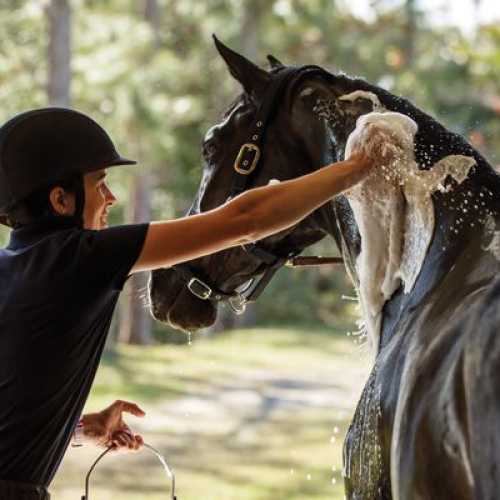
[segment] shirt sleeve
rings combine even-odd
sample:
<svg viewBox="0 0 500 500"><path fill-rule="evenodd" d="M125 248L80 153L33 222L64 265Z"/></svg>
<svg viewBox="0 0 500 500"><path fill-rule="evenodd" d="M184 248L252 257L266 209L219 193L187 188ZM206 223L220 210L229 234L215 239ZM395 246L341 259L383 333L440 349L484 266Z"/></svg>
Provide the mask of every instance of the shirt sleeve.
<svg viewBox="0 0 500 500"><path fill-rule="evenodd" d="M129 275L141 252L150 223L143 224L133 224L117 226L96 231L84 230L81 236L82 240L79 246L80 255L79 260L84 267L82 271L86 277L86 281L99 287L109 288L121 291Z"/></svg>

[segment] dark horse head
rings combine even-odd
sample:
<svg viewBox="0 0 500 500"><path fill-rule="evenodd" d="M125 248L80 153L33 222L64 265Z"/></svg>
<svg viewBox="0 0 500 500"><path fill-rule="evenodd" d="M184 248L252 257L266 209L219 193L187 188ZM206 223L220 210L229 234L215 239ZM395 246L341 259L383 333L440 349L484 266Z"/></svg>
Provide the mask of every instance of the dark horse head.
<svg viewBox="0 0 500 500"><path fill-rule="evenodd" d="M451 132L407 101L363 80L329 72L321 68L308 66L292 71L266 129L259 169L250 177L252 187L296 177L344 157L346 143L359 117L375 110L399 112L411 118L417 125L410 174L403 183L369 183L326 204L297 226L260 242L261 248L278 256L296 253L326 235L334 236L360 297L377 356L345 442L346 493L349 499L465 498L496 498L500 489L500 454L498 389L500 385L500 343L498 335L500 285L492 283L500 267L500 182L490 165L462 137ZM217 42L219 52L244 91L226 112L223 121L207 131L204 144L204 175L190 213L209 210L226 202L235 180L234 163L242 144L248 142L257 111L268 90L288 68L271 57L272 71L265 71ZM189 330L211 325L216 318L216 302L201 299L187 289L185 276L173 269L153 272L150 292L152 313L158 319ZM227 295L254 277L266 272L268 263L239 247L188 263L191 273Z"/></svg>
<svg viewBox="0 0 500 500"><path fill-rule="evenodd" d="M333 106L328 80L329 74L320 68L309 68L308 76L298 71L280 97L267 129L258 169L250 178L251 186L263 186L274 180L286 180L305 174L342 157L342 148L349 132L354 126L358 115L371 110L372 101L361 98L353 102L337 102L343 112L342 123L329 123L325 118L330 111L325 107L328 102ZM230 197L235 174L234 163L242 144L248 141L255 115L266 91L274 79L284 68L277 60L269 56L273 68L269 73L216 41L217 47L228 66L231 73L243 86L244 91L229 107L220 123L212 127L206 134L203 147L204 172L199 189L189 213L194 214L220 206ZM156 319L186 330L194 330L212 325L217 317L217 302L200 299L188 290L185 277L172 269L154 271L150 284L151 311ZM215 289L229 294L264 272L267 267L264 261L238 247L187 263L194 274ZM334 206L330 205L321 208L294 228L271 237L262 242L262 247L275 255L284 256L297 253L336 230ZM341 96L348 92L341 81L334 94ZM322 101L323 108L314 109ZM354 83L350 83L353 90L357 87Z"/></svg>

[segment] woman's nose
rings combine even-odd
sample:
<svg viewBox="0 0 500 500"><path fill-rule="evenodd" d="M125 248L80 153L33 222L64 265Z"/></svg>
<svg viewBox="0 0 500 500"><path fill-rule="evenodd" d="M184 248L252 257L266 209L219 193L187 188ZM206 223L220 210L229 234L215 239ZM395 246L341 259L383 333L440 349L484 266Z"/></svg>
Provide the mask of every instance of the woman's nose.
<svg viewBox="0 0 500 500"><path fill-rule="evenodd" d="M116 201L116 198L110 189L106 186L105 196L106 204L110 205L114 205Z"/></svg>

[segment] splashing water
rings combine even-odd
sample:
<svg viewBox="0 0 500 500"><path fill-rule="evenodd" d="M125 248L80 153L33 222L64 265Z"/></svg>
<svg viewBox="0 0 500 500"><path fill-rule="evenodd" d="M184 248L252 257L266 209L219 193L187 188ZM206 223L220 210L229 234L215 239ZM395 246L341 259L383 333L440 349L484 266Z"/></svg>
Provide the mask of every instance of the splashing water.
<svg viewBox="0 0 500 500"><path fill-rule="evenodd" d="M330 99L320 98L316 101L316 105L313 107L313 111L317 113L318 117L331 125L344 122L342 117L349 116L356 117L358 114L357 106L354 105L357 99L364 99L372 102L372 110L381 111L385 109L381 104L377 95L371 92L358 90L351 93L340 96L338 99ZM350 102L353 106L344 106Z"/></svg>
<svg viewBox="0 0 500 500"><path fill-rule="evenodd" d="M346 144L346 159L355 151L361 151L373 161L372 172L363 181L345 193L353 211L361 238L361 251L355 263L360 282L358 294L365 324L373 347L377 349L379 341L382 307L403 282L405 294L411 291L421 271L434 231L435 217L432 193L436 191L448 192L451 188L444 181L451 176L459 185L467 178L470 168L476 163L473 158L460 155L450 155L437 162L431 170L420 170L414 156L415 145L414 139L418 129L417 124L406 115L392 112L372 112L360 117Z"/></svg>

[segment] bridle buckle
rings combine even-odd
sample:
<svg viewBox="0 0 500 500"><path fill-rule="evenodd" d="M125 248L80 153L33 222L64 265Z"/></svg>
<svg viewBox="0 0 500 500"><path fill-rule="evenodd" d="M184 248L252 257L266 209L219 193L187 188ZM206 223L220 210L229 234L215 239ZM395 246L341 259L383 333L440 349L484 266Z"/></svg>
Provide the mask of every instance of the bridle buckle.
<svg viewBox="0 0 500 500"><path fill-rule="evenodd" d="M237 157L234 164L234 169L239 173L243 175L249 175L256 167L260 157L260 148L256 145L252 143L244 143L241 147ZM249 158L249 153L254 157Z"/></svg>
<svg viewBox="0 0 500 500"><path fill-rule="evenodd" d="M189 281L187 285L188 289L197 297L203 300L207 300L212 294L212 289L207 285L199 279L193 276Z"/></svg>

